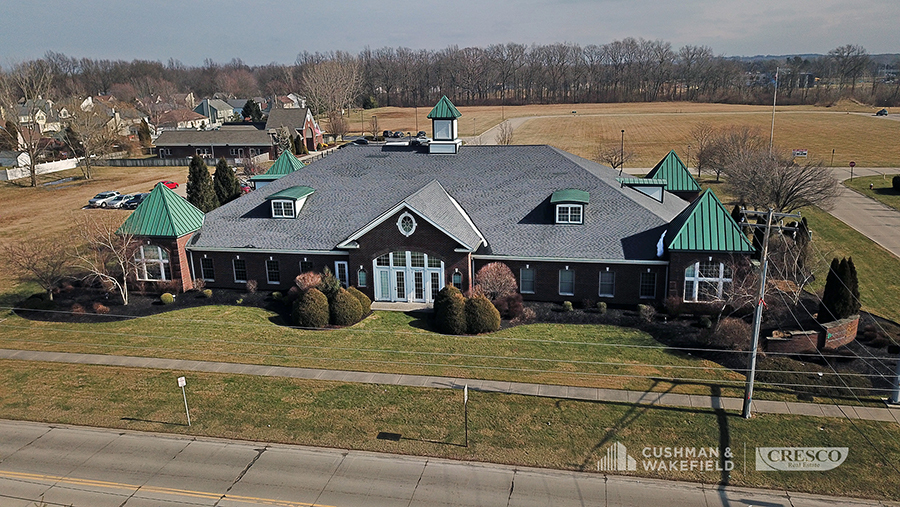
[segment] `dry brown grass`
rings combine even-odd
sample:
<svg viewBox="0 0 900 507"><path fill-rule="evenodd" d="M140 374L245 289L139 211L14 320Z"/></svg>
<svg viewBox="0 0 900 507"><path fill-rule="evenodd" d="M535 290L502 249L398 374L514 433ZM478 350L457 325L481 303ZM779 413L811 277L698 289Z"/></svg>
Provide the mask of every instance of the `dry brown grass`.
<svg viewBox="0 0 900 507"><path fill-rule="evenodd" d="M748 125L759 129L766 139L771 131L771 106L758 106L672 102L667 103L583 104L460 107L463 116L459 119L460 135L464 137L481 134L504 119L536 116L541 118L527 122L515 131L514 144L549 144L586 158L593 158L601 141L618 147L621 140L621 130L625 129L626 148L635 152L637 157L628 164L633 167L651 167L674 148L682 158L686 158L691 130L697 123L706 122L717 128L726 128L733 125ZM820 158L830 165L833 148L835 166L844 166L852 160L860 166L887 167L900 165L900 146L896 141L900 132L900 122L873 117L868 107L850 102L842 102L832 107L798 106L780 106L776 108L775 144L786 149L807 148L811 158ZM429 108L403 108L389 107L363 111L363 119L367 130L372 114L378 117L379 130L430 131ZM351 131L358 132L360 124L358 110L350 125Z"/></svg>

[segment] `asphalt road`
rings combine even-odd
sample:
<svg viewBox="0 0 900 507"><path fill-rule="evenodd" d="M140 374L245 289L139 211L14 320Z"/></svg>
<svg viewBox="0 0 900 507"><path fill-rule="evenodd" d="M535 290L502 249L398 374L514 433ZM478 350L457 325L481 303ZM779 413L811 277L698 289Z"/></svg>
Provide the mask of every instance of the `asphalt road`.
<svg viewBox="0 0 900 507"><path fill-rule="evenodd" d="M786 507L899 505L765 490L745 489L587 473L569 472L362 452L198 438L24 422L0 421L0 505L5 507L46 506L134 507L197 506L243 507L252 506L321 506L344 507L413 506L554 506L747 506Z"/></svg>

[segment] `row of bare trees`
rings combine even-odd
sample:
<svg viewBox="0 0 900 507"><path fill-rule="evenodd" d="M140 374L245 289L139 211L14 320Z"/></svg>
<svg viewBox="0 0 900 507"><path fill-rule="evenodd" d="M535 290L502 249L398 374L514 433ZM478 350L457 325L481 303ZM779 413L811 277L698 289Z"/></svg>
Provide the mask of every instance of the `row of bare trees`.
<svg viewBox="0 0 900 507"><path fill-rule="evenodd" d="M243 98L299 92L314 95L314 83L308 79L309 68L331 62L340 66L355 60L360 87L351 98L358 106L389 105L401 106L428 105L445 93L460 105L496 103L510 104L678 100L752 103L768 101L772 93L772 75L780 67L779 95L787 101L806 103L826 100L843 91L868 94L882 101L900 101L900 80L886 81L884 71L897 72L900 62L873 59L864 47L850 44L839 47L820 57L744 60L716 55L709 46L686 45L677 49L666 41L627 38L600 45L561 43L528 46L516 43L461 48L453 45L441 50L419 50L402 47L366 48L357 55L341 52L317 53L301 52L293 64L248 65L237 58L223 65L207 59L202 66L187 66L176 60L154 61L92 60L49 51L42 60L51 75L52 96L61 97L111 94L124 102L155 95L167 100L190 91L198 98L220 95ZM872 87L861 91L859 84L864 78Z"/></svg>

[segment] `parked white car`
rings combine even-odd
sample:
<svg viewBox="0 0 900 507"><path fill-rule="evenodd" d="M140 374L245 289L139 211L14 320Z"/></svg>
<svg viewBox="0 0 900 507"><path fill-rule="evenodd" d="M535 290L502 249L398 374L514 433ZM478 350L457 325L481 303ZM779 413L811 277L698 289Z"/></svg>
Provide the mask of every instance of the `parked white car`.
<svg viewBox="0 0 900 507"><path fill-rule="evenodd" d="M135 195L131 194L119 194L106 202L106 207L111 208L122 208L125 203Z"/></svg>
<svg viewBox="0 0 900 507"><path fill-rule="evenodd" d="M98 194L89 200L89 207L107 207L109 201L121 193L117 191L106 191Z"/></svg>

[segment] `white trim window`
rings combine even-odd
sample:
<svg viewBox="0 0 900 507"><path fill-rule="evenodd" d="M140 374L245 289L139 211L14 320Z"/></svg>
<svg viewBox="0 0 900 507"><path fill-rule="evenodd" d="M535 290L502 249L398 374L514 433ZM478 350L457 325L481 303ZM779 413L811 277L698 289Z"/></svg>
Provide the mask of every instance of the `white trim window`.
<svg viewBox="0 0 900 507"><path fill-rule="evenodd" d="M601 271L599 277L599 287L598 296L603 297L615 297L615 271Z"/></svg>
<svg viewBox="0 0 900 507"><path fill-rule="evenodd" d="M535 272L534 268L520 268L520 293L525 294L534 294L535 290Z"/></svg>
<svg viewBox="0 0 900 507"><path fill-rule="evenodd" d="M583 224L583 206L579 204L559 204L556 208L556 224Z"/></svg>
<svg viewBox="0 0 900 507"><path fill-rule="evenodd" d="M650 272L642 272L640 276L639 295L641 299L656 299L656 289L657 273L652 271Z"/></svg>
<svg viewBox="0 0 900 507"><path fill-rule="evenodd" d="M723 300L731 286L732 280L732 269L724 264L711 261L699 261L690 265L685 269L684 302L716 301Z"/></svg>
<svg viewBox="0 0 900 507"><path fill-rule="evenodd" d="M280 275L279 262L276 260L266 260L265 262L267 278L267 283L275 285L280 284Z"/></svg>
<svg viewBox="0 0 900 507"><path fill-rule="evenodd" d="M137 279L151 281L164 280L172 280L169 271L169 254L165 249L157 245L141 245L135 252L135 258L137 265Z"/></svg>
<svg viewBox="0 0 900 507"><path fill-rule="evenodd" d="M335 269L334 273L336 277L339 281L341 286L347 288L349 284L348 265L348 261L335 261Z"/></svg>
<svg viewBox="0 0 900 507"><path fill-rule="evenodd" d="M462 290L462 274L458 272L454 272L451 277L452 283L453 286L460 290Z"/></svg>
<svg viewBox="0 0 900 507"><path fill-rule="evenodd" d="M272 218L296 218L296 213L295 202L292 200L271 200Z"/></svg>
<svg viewBox="0 0 900 507"><path fill-rule="evenodd" d="M559 295L563 295L570 296L574 295L574 270L568 269L561 269L559 272Z"/></svg>
<svg viewBox="0 0 900 507"><path fill-rule="evenodd" d="M233 267L234 279L235 283L245 283L247 280L246 259L232 259Z"/></svg>
<svg viewBox="0 0 900 507"><path fill-rule="evenodd" d="M397 224L398 229L404 236L409 237L414 233L417 226L417 223L413 215L408 212L404 212L398 219Z"/></svg>
<svg viewBox="0 0 900 507"><path fill-rule="evenodd" d="M367 287L367 271L363 269L359 269L357 275L357 283L358 287Z"/></svg>
<svg viewBox="0 0 900 507"><path fill-rule="evenodd" d="M213 259L205 257L200 259L201 278L206 281L214 281L215 277Z"/></svg>

